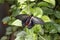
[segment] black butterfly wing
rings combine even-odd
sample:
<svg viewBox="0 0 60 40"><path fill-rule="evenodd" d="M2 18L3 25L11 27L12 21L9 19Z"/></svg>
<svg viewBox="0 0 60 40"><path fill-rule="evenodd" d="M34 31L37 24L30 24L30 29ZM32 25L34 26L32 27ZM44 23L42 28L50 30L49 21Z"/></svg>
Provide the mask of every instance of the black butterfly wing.
<svg viewBox="0 0 60 40"><path fill-rule="evenodd" d="M33 27L34 25L33 21L31 21L31 22L28 26L29 29Z"/></svg>
<svg viewBox="0 0 60 40"><path fill-rule="evenodd" d="M42 19L35 17L32 16L32 17L27 14L22 14L18 15L14 18L21 20L22 22L22 24L25 28L27 22L29 25L28 26L28 28L32 28L35 24L42 24L43 26L44 22ZM28 23L28 22L29 22L30 23Z"/></svg>
<svg viewBox="0 0 60 40"><path fill-rule="evenodd" d="M23 21L25 20L30 16L26 14L21 14L19 16L18 14L15 18L20 20Z"/></svg>
<svg viewBox="0 0 60 40"><path fill-rule="evenodd" d="M33 23L36 24L42 24L43 26L44 22L41 18L33 17L32 16Z"/></svg>
<svg viewBox="0 0 60 40"><path fill-rule="evenodd" d="M19 15L18 15L14 18L21 20L22 22L22 26L25 27L26 26L26 22L28 18L29 20L29 15L27 14L21 14Z"/></svg>

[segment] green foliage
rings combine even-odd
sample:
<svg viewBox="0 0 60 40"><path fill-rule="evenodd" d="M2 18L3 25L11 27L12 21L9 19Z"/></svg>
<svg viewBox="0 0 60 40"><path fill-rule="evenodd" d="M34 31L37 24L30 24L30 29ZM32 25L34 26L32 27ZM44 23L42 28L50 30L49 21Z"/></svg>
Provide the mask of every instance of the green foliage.
<svg viewBox="0 0 60 40"><path fill-rule="evenodd" d="M60 19L60 11L55 11L55 14L54 15L58 18Z"/></svg>
<svg viewBox="0 0 60 40"><path fill-rule="evenodd" d="M37 6L42 7L46 7L53 8L54 6L47 2L39 2Z"/></svg>
<svg viewBox="0 0 60 40"><path fill-rule="evenodd" d="M49 15L54 14L54 11L51 9L46 7L42 7L42 9L45 15Z"/></svg>
<svg viewBox="0 0 60 40"><path fill-rule="evenodd" d="M6 30L6 35L10 35L13 31L12 32L12 27L8 27Z"/></svg>
<svg viewBox="0 0 60 40"><path fill-rule="evenodd" d="M45 1L52 4L53 5L55 5L55 0L43 0Z"/></svg>
<svg viewBox="0 0 60 40"><path fill-rule="evenodd" d="M4 0L0 0L0 4L5 2L4 1Z"/></svg>
<svg viewBox="0 0 60 40"><path fill-rule="evenodd" d="M18 37L14 40L24 40L26 35L26 32L24 31L20 31L22 32L17 33L16 37Z"/></svg>
<svg viewBox="0 0 60 40"><path fill-rule="evenodd" d="M19 14L20 13L20 9L15 6L17 5L12 5L10 10L8 11L12 12L12 15L10 16L15 16Z"/></svg>
<svg viewBox="0 0 60 40"><path fill-rule="evenodd" d="M57 33L57 30L54 24L55 23L47 23L45 24L45 28L46 30L44 31L51 33Z"/></svg>
<svg viewBox="0 0 60 40"><path fill-rule="evenodd" d="M7 36L5 36L0 39L2 40L7 40Z"/></svg>
<svg viewBox="0 0 60 40"><path fill-rule="evenodd" d="M10 4L14 4L18 1L16 0L4 0L6 1Z"/></svg>
<svg viewBox="0 0 60 40"><path fill-rule="evenodd" d="M6 17L2 20L3 23L7 23L12 26L10 26L6 29L6 35L10 35L11 33L16 32L15 34L16 37L15 40L60 40L60 35L57 34L60 33L60 11L57 10L53 10L54 7L54 8L56 3L55 3L55 0L43 0L43 1L40 1L40 0L24 0L22 1L22 0L8 0L8 2L13 3L14 1L16 1L16 3L12 5L11 6L9 11L11 12L11 16ZM33 14L33 16L38 17L38 18L41 18L45 23L44 25L36 24L34 25L34 27L31 28L31 29L28 29L27 26L24 28L22 29L18 27L22 27L22 23L21 20L19 20L14 18L16 16L21 14L27 14L30 15ZM5 36L2 38L2 40L5 40L3 38L5 38L6 39ZM1 0L0 2L4 0ZM18 29L18 31L16 31ZM18 29L19 28L19 29Z"/></svg>

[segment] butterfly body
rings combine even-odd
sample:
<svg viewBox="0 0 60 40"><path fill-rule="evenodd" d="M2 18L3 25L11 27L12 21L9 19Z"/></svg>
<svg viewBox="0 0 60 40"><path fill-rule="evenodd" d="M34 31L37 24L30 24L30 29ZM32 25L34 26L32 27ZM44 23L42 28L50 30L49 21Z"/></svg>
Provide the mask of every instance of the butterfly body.
<svg viewBox="0 0 60 40"><path fill-rule="evenodd" d="M21 20L22 22L23 27L24 26L28 26L28 28L32 28L35 24L42 24L43 26L44 22L42 19L35 17L32 15L31 16L27 14L19 14L21 15L17 15L16 18L17 19Z"/></svg>

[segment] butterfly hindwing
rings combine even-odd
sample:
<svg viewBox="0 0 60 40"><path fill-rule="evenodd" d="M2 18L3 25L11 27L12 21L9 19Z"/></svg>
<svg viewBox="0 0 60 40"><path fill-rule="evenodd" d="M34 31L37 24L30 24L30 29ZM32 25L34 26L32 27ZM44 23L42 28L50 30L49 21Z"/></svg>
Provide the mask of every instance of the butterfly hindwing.
<svg viewBox="0 0 60 40"><path fill-rule="evenodd" d="M36 24L42 24L43 26L44 22L41 18L33 17L32 16L33 23Z"/></svg>
<svg viewBox="0 0 60 40"><path fill-rule="evenodd" d="M28 26L29 29L33 27L34 25L33 21L31 19L31 22Z"/></svg>

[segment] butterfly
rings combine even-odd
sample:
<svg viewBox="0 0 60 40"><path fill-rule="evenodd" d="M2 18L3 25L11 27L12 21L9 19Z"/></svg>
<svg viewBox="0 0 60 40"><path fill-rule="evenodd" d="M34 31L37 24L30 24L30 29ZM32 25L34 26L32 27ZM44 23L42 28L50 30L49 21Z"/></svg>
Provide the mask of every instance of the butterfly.
<svg viewBox="0 0 60 40"><path fill-rule="evenodd" d="M25 14L22 14L18 15L14 18L18 19L22 21L22 25L25 26L26 26L30 29L31 28L36 24L40 24L43 25L44 23L44 21L40 18L36 17L31 14L32 15Z"/></svg>

